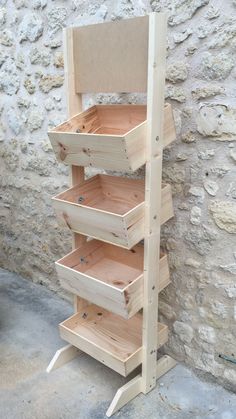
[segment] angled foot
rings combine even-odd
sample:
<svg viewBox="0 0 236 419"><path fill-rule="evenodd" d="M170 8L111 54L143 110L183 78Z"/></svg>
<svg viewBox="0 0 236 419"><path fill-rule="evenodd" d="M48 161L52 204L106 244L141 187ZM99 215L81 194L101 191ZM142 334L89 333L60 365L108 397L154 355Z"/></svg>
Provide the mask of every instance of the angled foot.
<svg viewBox="0 0 236 419"><path fill-rule="evenodd" d="M131 400L137 396L141 391L142 378L140 373L140 375L138 375L123 386L118 389L106 413L107 417L111 416Z"/></svg>
<svg viewBox="0 0 236 419"><path fill-rule="evenodd" d="M143 391L142 380L142 376L143 375L139 374L123 386L117 390L117 391L106 413L107 417L111 417L117 411ZM168 355L165 355L157 361L156 368L156 378L158 379L166 373L172 368L176 365L176 361Z"/></svg>
<svg viewBox="0 0 236 419"><path fill-rule="evenodd" d="M55 355L54 356L50 362L46 370L49 373L54 370L60 367L74 359L74 358L82 353L79 349L75 347L70 344L69 344L56 351Z"/></svg>

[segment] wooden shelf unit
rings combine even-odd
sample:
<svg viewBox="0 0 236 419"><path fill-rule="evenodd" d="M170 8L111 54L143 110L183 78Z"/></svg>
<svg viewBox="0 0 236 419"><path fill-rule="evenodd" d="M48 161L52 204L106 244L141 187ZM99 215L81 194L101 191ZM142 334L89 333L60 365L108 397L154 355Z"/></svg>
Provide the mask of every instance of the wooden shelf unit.
<svg viewBox="0 0 236 419"><path fill-rule="evenodd" d="M160 251L160 226L174 216L170 186L162 184L162 150L175 139L174 121L171 106L164 103L166 36L167 17L164 13L153 13L148 16L82 27L64 29L65 73L68 112L68 120L49 132L49 137L58 160L70 165L71 188L52 198L57 215L63 219L66 225L73 233L73 251L56 262L56 268L62 286L73 294L75 314L59 325L60 336L70 344L58 350L47 368L48 372L65 364L83 351L124 376L129 375L136 367L141 366L141 372L118 390L106 414L109 417L141 392L146 394L155 387L157 379L176 364L172 358L166 355L157 360L157 350L168 340L168 327L158 323L158 295L170 282L170 277L167 256ZM147 105L95 105L82 112L82 93L147 92ZM133 172L145 164L145 180L100 174L85 180L84 166L129 172Z"/></svg>

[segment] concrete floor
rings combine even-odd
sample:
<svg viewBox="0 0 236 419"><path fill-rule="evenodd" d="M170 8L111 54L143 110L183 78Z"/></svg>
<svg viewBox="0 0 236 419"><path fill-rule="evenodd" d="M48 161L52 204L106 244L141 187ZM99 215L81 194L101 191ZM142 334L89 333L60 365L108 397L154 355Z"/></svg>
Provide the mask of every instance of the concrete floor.
<svg viewBox="0 0 236 419"><path fill-rule="evenodd" d="M57 349L63 346L64 342L59 338L57 324L73 313L70 305L43 287L31 283L14 274L0 269L0 419L100 419L105 418L105 412L113 396L118 388L124 381L120 376L88 356L84 354L61 368L48 375L45 371L47 365ZM219 386L201 381L189 370L180 364L159 381L159 387L154 390L146 396L141 395L131 402L113 417L118 418L147 419L214 419L236 419L236 395L228 392Z"/></svg>

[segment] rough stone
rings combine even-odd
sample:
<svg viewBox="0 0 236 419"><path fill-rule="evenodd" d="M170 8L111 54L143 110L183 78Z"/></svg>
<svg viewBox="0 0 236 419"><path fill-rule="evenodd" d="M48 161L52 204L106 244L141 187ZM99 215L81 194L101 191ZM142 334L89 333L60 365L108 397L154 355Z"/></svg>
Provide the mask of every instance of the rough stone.
<svg viewBox="0 0 236 419"><path fill-rule="evenodd" d="M211 4L207 11L205 17L210 20L215 19L220 16L220 10L216 7L212 5Z"/></svg>
<svg viewBox="0 0 236 419"><path fill-rule="evenodd" d="M203 256L210 252L211 249L217 237L217 235L214 230L206 226L202 225L200 229L200 227L196 227L193 229L187 231L184 236L184 240L188 243L191 249L195 250L198 254Z"/></svg>
<svg viewBox="0 0 236 419"><path fill-rule="evenodd" d="M26 78L24 82L24 86L26 90L27 90L29 94L33 94L35 92L36 86L32 79L28 78Z"/></svg>
<svg viewBox="0 0 236 419"><path fill-rule="evenodd" d="M193 207L192 207L190 215L190 220L191 224L195 225L199 225L201 222L201 208L200 208L196 206L195 206Z"/></svg>
<svg viewBox="0 0 236 419"><path fill-rule="evenodd" d="M44 112L40 109L38 107L34 109L33 109L29 112L28 119L28 127L30 132L31 132L40 128L41 128L42 125L44 120Z"/></svg>
<svg viewBox="0 0 236 419"><path fill-rule="evenodd" d="M53 39L46 40L44 43L45 46L47 46L52 49L55 49L62 46L62 41L61 39L57 39L53 38Z"/></svg>
<svg viewBox="0 0 236 419"><path fill-rule="evenodd" d="M54 66L58 68L62 68L64 67L64 63L63 52L56 52L54 56Z"/></svg>
<svg viewBox="0 0 236 419"><path fill-rule="evenodd" d="M199 39L203 39L207 37L209 33L209 28L205 25L200 25L199 27L198 25L196 32L197 36Z"/></svg>
<svg viewBox="0 0 236 419"><path fill-rule="evenodd" d="M202 204L204 202L205 192L204 194L204 189L200 187L191 186L190 190L189 188L189 193L198 199L195 201L199 204Z"/></svg>
<svg viewBox="0 0 236 419"><path fill-rule="evenodd" d="M187 79L188 74L187 67L186 63L184 63L180 61L181 62L176 62L167 66L166 76L166 80L171 81L169 82L175 83L183 81Z"/></svg>
<svg viewBox="0 0 236 419"><path fill-rule="evenodd" d="M216 182L209 179L206 179L203 184L205 189L209 195L214 196L216 196L216 194L219 188L218 184Z"/></svg>
<svg viewBox="0 0 236 419"><path fill-rule="evenodd" d="M11 129L15 135L17 135L21 132L22 128L22 121L19 115L18 116L15 109L9 109L7 113L8 124Z"/></svg>
<svg viewBox="0 0 236 419"><path fill-rule="evenodd" d="M202 160L210 160L214 158L215 154L215 150L213 149L207 149L203 151L199 151L198 154L198 158Z"/></svg>
<svg viewBox="0 0 236 419"><path fill-rule="evenodd" d="M45 8L47 4L47 0L33 0L32 4L33 8L37 10L38 9L43 9Z"/></svg>
<svg viewBox="0 0 236 419"><path fill-rule="evenodd" d="M236 204L235 202L227 201L215 201L211 203L209 208L215 222L219 228L224 230L228 232L229 233L236 233Z"/></svg>
<svg viewBox="0 0 236 419"><path fill-rule="evenodd" d="M28 109L30 105L30 101L27 99L20 96L18 96L17 101L17 106L20 108L26 108Z"/></svg>
<svg viewBox="0 0 236 419"><path fill-rule="evenodd" d="M27 1L25 0L14 0L15 5L16 9L19 9L27 7Z"/></svg>
<svg viewBox="0 0 236 419"><path fill-rule="evenodd" d="M48 111L50 111L54 109L55 107L55 105L53 99L49 97L49 98L46 99L44 103L45 109Z"/></svg>
<svg viewBox="0 0 236 419"><path fill-rule="evenodd" d="M27 13L23 18L19 26L18 31L18 38L20 42L25 41L35 42L37 40L42 36L43 30L43 22L39 15L35 13Z"/></svg>
<svg viewBox="0 0 236 419"><path fill-rule="evenodd" d="M174 332L178 335L179 339L185 343L189 343L192 341L194 333L193 332L193 328L189 325L185 323L179 321L175 321L175 322L173 325Z"/></svg>
<svg viewBox="0 0 236 419"><path fill-rule="evenodd" d="M215 96L224 94L225 91L223 87L216 85L206 85L208 86L200 87L196 88L192 90L192 94L195 100L203 99Z"/></svg>
<svg viewBox="0 0 236 419"><path fill-rule="evenodd" d="M50 9L47 14L48 22L48 26L52 33L54 34L63 27L65 26L66 22L67 13L67 9L63 7L55 7L51 9Z"/></svg>
<svg viewBox="0 0 236 419"><path fill-rule="evenodd" d="M177 161L181 162L182 161L186 161L188 159L188 155L187 155L183 153L179 153L178 155L177 153L176 160Z"/></svg>
<svg viewBox="0 0 236 419"><path fill-rule="evenodd" d="M47 74L47 75L42 76L39 83L39 87L42 92L47 93L52 89L55 88L57 88L63 85L64 79L64 77L60 75Z"/></svg>
<svg viewBox="0 0 236 419"><path fill-rule="evenodd" d="M9 57L9 55L4 51L0 50L0 68L5 61L6 63L6 61Z"/></svg>
<svg viewBox="0 0 236 419"><path fill-rule="evenodd" d="M50 52L46 49L44 49L35 47L31 49L29 56L31 64L40 64L45 67L49 65L51 60L51 56Z"/></svg>
<svg viewBox="0 0 236 419"><path fill-rule="evenodd" d="M235 149L231 149L230 152L230 156L235 163L236 163L236 150Z"/></svg>
<svg viewBox="0 0 236 419"><path fill-rule="evenodd" d="M201 266L201 262L198 261L194 259L190 258L186 259L184 264L187 266L189 266L195 268L199 268Z"/></svg>
<svg viewBox="0 0 236 419"><path fill-rule="evenodd" d="M214 328L210 326L205 326L203 325L198 328L198 332L199 338L205 342L212 344L214 344L216 340L215 332Z"/></svg>
<svg viewBox="0 0 236 419"><path fill-rule="evenodd" d="M165 97L165 99L170 99L176 101L180 103L184 103L186 100L186 96L185 91L183 88L174 86L166 86Z"/></svg>
<svg viewBox="0 0 236 419"><path fill-rule="evenodd" d="M226 46L230 43L235 46L236 46L235 42L236 40L236 25L235 20L236 19L232 18L227 22L225 22L220 25L217 26L214 31L215 33L209 43L209 48L222 48Z"/></svg>
<svg viewBox="0 0 236 419"><path fill-rule="evenodd" d="M190 19L196 13L198 9L208 4L210 0L177 0L173 2L169 0L170 16L168 20L169 25L172 26L178 25Z"/></svg>
<svg viewBox="0 0 236 419"><path fill-rule="evenodd" d="M20 80L19 75L18 75L16 66L12 60L8 61L7 61L2 65L0 73L0 89L8 95L13 95L18 92L20 85Z"/></svg>
<svg viewBox="0 0 236 419"><path fill-rule="evenodd" d="M13 45L14 41L14 37L12 31L6 29L2 31L1 30L0 39L0 44L4 45L5 46L11 47Z"/></svg>
<svg viewBox="0 0 236 419"><path fill-rule="evenodd" d="M6 8L1 7L0 10L0 28L2 28L6 22Z"/></svg>
<svg viewBox="0 0 236 419"><path fill-rule="evenodd" d="M176 164L171 165L173 166L165 167L163 169L163 178L167 181L169 181L175 183L180 183L178 184L184 183L185 177L185 169Z"/></svg>
<svg viewBox="0 0 236 419"><path fill-rule="evenodd" d="M190 43L187 48L185 52L185 56L188 56L186 57L193 55L195 53L198 48L196 44L194 43Z"/></svg>
<svg viewBox="0 0 236 419"><path fill-rule="evenodd" d="M185 40L192 34L192 30L189 28L187 28L187 29L181 32L175 33L173 36L174 41L176 44L180 44L181 43Z"/></svg>
<svg viewBox="0 0 236 419"><path fill-rule="evenodd" d="M25 61L24 54L22 53L18 53L16 57L15 63L17 68L20 68L18 69L23 70L25 67Z"/></svg>
<svg viewBox="0 0 236 419"><path fill-rule="evenodd" d="M229 76L230 73L234 66L234 61L233 57L228 54L221 52L215 55L214 55L209 52L205 52L202 56L200 65L198 71L198 77L208 80L222 80Z"/></svg>
<svg viewBox="0 0 236 419"><path fill-rule="evenodd" d="M196 119L198 132L204 136L208 136L215 140L222 141L231 141L236 140L236 109L225 105L219 104L202 104L197 115Z"/></svg>
<svg viewBox="0 0 236 419"><path fill-rule="evenodd" d="M181 138L181 140L183 143L190 144L196 142L196 138L194 134L194 132L189 131L185 133L184 133Z"/></svg>

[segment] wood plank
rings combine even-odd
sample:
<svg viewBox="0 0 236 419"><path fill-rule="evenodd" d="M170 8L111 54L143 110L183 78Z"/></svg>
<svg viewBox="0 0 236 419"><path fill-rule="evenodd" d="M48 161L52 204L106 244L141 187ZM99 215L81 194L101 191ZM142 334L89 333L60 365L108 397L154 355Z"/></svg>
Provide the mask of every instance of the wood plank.
<svg viewBox="0 0 236 419"><path fill-rule="evenodd" d="M148 66L147 118L147 160L145 174L145 198L146 206L145 210L144 269L144 297L143 320L143 351L142 374L142 382L143 392L147 393L156 386L156 374L155 370L156 358L156 350L159 338L158 334L156 321L158 314L158 291L160 280L159 258L160 244L161 208L162 186L162 162L163 140L164 100L165 72L166 40L167 15L163 13L157 14L153 13L149 15L149 43Z"/></svg>
<svg viewBox="0 0 236 419"><path fill-rule="evenodd" d="M54 356L50 362L46 370L47 374L58 368L69 362L79 355L83 354L82 353L79 349L74 346L70 344L69 344L56 351L56 352Z"/></svg>
<svg viewBox="0 0 236 419"><path fill-rule="evenodd" d="M67 28L63 30L63 39L64 61L65 87L66 98L67 106L67 113L69 118L71 118L78 113L82 111L82 96L76 92L75 85L75 72L74 55L73 28ZM81 182L84 178L84 167L80 166L73 166L73 164L70 168L70 182L71 186ZM73 234L72 247L74 248L78 247L86 241L85 237L79 234L75 233ZM75 311L87 305L87 302L81 299L74 295L74 305Z"/></svg>

